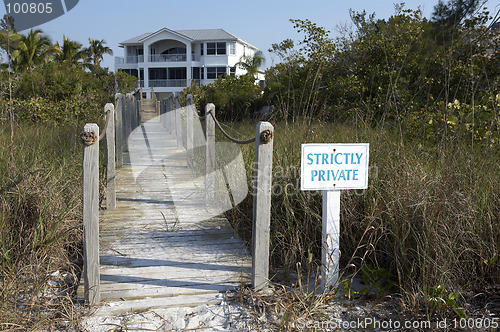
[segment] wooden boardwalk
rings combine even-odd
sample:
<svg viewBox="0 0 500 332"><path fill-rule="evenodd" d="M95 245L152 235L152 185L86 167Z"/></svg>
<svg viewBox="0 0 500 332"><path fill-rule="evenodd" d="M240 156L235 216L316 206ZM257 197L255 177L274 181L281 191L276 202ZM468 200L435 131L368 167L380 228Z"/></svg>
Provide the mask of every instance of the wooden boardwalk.
<svg viewBox="0 0 500 332"><path fill-rule="evenodd" d="M167 134L161 123L154 119L143 123L133 131L128 140L128 152L124 157L124 165L116 172L117 205L114 211L102 210L100 214L100 263L101 301L94 315L107 316L142 311L150 309L220 303L221 299L220 293L248 283L251 269L251 259L242 240L236 236L228 221L222 216L216 216L203 205L203 177L197 176L187 166L185 150L177 150L176 138ZM79 297L83 299L83 283L79 289Z"/></svg>

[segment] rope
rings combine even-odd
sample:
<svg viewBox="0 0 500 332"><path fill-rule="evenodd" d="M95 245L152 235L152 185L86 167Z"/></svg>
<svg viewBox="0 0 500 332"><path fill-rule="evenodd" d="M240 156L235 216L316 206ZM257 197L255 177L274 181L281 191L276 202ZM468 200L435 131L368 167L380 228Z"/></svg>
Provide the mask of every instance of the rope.
<svg viewBox="0 0 500 332"><path fill-rule="evenodd" d="M196 109L193 104L187 104L186 107L191 106L193 106L193 110L192 111L193 113L198 119L203 120L207 117L205 115L201 116L200 116L196 110Z"/></svg>
<svg viewBox="0 0 500 332"><path fill-rule="evenodd" d="M79 137L82 139L82 143L86 146L90 146L92 145L98 140L94 132L82 132Z"/></svg>
<svg viewBox="0 0 500 332"><path fill-rule="evenodd" d="M103 139L106 133L109 121L109 117L110 111L106 111L106 116L105 125L103 130L98 139L94 132L82 132L79 137L82 139L82 143L86 146L90 146L94 144L96 142Z"/></svg>
<svg viewBox="0 0 500 332"><path fill-rule="evenodd" d="M253 143L256 141L256 138L254 137L250 139L242 141L243 140L238 140L232 137L224 131L220 124L212 112L212 111L207 112L210 114L218 128L226 138L233 142L237 144L243 144L241 145Z"/></svg>
<svg viewBox="0 0 500 332"><path fill-rule="evenodd" d="M99 140L102 140L104 137L108 126L109 118L110 111L108 111L107 110L106 115L105 125L103 130L99 137Z"/></svg>

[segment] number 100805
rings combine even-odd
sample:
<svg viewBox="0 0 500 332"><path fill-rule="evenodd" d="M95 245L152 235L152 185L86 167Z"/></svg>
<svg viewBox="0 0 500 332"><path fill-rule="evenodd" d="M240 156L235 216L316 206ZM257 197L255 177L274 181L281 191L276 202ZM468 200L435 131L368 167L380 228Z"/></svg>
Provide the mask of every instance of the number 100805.
<svg viewBox="0 0 500 332"><path fill-rule="evenodd" d="M43 3L29 3L23 2L19 3L15 2L16 3L7 3L6 5L7 13L10 14L51 14L53 10L51 2Z"/></svg>

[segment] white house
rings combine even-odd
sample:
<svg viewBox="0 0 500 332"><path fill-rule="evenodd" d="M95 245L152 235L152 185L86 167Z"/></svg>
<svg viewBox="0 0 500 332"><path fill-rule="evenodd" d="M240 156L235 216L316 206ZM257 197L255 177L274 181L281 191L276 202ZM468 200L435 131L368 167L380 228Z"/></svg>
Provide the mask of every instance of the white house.
<svg viewBox="0 0 500 332"><path fill-rule="evenodd" d="M191 84L207 84L212 82L220 75L228 75L235 76L245 74L245 71L234 65L245 55L252 55L259 49L222 29L184 30L174 31L167 28L163 28L153 33L146 33L120 43L120 47L124 48L124 57L115 57L115 71L121 70L139 78L140 85L150 98L152 87L160 98L171 92L179 92ZM263 73L260 71L257 79L264 80Z"/></svg>

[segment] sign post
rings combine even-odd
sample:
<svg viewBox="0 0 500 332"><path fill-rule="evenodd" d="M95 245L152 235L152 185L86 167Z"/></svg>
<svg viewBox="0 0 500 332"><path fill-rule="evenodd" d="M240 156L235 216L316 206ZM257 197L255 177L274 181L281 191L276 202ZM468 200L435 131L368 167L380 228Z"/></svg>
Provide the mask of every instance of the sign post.
<svg viewBox="0 0 500 332"><path fill-rule="evenodd" d="M340 191L347 189L366 189L368 184L369 143L359 144L302 144L301 157L301 190L322 190L323 198L322 221L322 289L335 286L338 282L339 260L340 255L339 248L340 226Z"/></svg>

